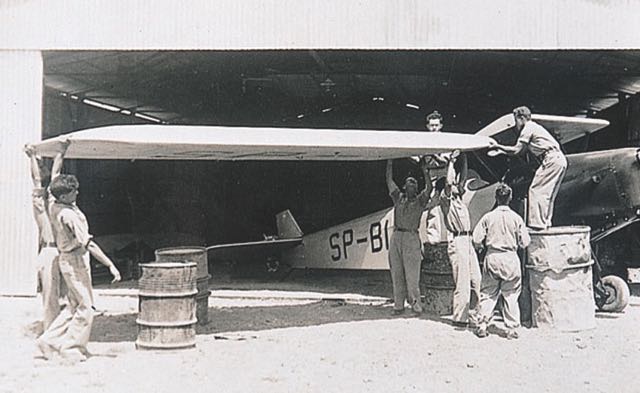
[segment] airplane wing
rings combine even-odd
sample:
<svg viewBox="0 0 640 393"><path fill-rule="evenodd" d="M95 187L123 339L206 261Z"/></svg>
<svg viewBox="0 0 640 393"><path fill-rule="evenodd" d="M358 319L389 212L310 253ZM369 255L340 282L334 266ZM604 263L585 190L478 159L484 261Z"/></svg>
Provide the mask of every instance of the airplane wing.
<svg viewBox="0 0 640 393"><path fill-rule="evenodd" d="M599 130L609 125L608 121L600 119L583 118L537 114L533 114L532 119L544 127L554 135L560 144L565 144ZM517 131L515 131L515 121L512 114L508 114L499 118L476 133L476 135L480 135L502 139L499 135L506 131L513 129L514 134L509 143L514 143L517 136Z"/></svg>
<svg viewBox="0 0 640 393"><path fill-rule="evenodd" d="M290 239L278 239L259 241L239 243L216 245L207 247L209 260L216 261L265 261L267 257L273 256L277 256L285 250L293 248L302 243L302 237Z"/></svg>
<svg viewBox="0 0 640 393"><path fill-rule="evenodd" d="M120 159L227 160L379 160L445 152L457 149L464 151L487 148L491 139L487 136L452 133L439 133L399 131L349 130L236 127L174 125L118 125L84 130L63 135L35 144L36 153L44 157L53 157L59 149L60 142L66 139L71 141L64 158L87 159Z"/></svg>

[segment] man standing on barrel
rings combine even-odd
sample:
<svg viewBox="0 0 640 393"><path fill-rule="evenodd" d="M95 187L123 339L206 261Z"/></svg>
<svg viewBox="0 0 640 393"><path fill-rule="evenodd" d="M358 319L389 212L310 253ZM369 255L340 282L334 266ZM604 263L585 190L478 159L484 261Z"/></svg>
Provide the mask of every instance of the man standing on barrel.
<svg viewBox="0 0 640 393"><path fill-rule="evenodd" d="M492 145L489 155L506 154L511 156L520 154L523 150L527 149L539 159L541 163L534 176L528 194L528 226L535 230L543 230L552 226L552 217L555 200L567 168L567 160L560 148L559 144L545 128L531 120L531 112L527 106L521 106L513 110L516 127L520 134L518 140L514 146L505 146L497 143Z"/></svg>

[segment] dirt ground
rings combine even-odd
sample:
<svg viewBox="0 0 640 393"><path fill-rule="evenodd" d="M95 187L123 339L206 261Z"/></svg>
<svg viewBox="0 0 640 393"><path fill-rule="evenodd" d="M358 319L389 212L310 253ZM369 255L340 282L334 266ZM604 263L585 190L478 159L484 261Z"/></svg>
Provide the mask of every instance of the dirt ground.
<svg viewBox="0 0 640 393"><path fill-rule="evenodd" d="M39 318L39 298L0 297L0 340L3 344L0 359L0 392L349 392L353 391L392 392L640 392L635 372L640 369L640 300L634 287L630 306L621 314L596 314L596 329L574 333L522 328L519 340L508 340L495 333L481 340L467 330L455 328L444 318L408 314L392 318L390 307L380 295L388 296L388 276L371 274L310 276L306 273L275 283L245 280L219 281L212 286L208 325L198 327L196 348L179 351L144 351L135 349L137 300L133 283L124 283L111 290L104 286L96 290L96 306L100 313L95 319L89 350L95 355L86 362L70 365L34 358L35 347L31 324ZM493 332L498 333L500 321Z"/></svg>

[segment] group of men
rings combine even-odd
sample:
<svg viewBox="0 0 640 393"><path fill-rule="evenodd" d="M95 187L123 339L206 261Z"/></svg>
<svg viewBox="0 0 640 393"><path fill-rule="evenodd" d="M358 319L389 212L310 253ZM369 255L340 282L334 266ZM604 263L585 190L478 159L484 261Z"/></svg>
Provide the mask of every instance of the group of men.
<svg viewBox="0 0 640 393"><path fill-rule="evenodd" d="M50 174L43 160L38 157L33 146L25 145L25 152L30 159L31 173L34 185L32 197L33 211L39 232L38 281L43 303L42 333L36 342L41 356L46 359L59 358L69 362L84 361L91 355L87 349L94 313L89 254L93 255L98 261L108 267L115 283L122 278L115 265L92 239L86 218L76 204L79 184L75 176L62 174L63 157L68 147L68 141L61 143L59 152L54 159Z"/></svg>
<svg viewBox="0 0 640 393"><path fill-rule="evenodd" d="M453 325L463 327L474 325L476 336L487 337L487 327L499 297L504 297L502 310L508 338L517 338L520 319L518 300L521 290L522 273L518 250L526 248L530 241L529 230L543 230L551 226L554 202L567 167L567 161L558 143L548 131L531 119L531 112L526 106L513 109L515 125L520 134L515 146L505 146L494 142L490 145L489 156L501 154L516 155L527 149L542 162L535 174L528 193L527 223L509 207L512 197L512 190L507 184L500 184L495 191L496 207L482 217L475 227L471 228L470 214L462 199L466 190L467 170L466 156L458 151L452 153L421 157L420 162L425 181L425 189L419 193L417 179L406 177L402 192L393 180L392 160L388 160L386 175L388 190L394 204L394 229L389 250L389 260L394 296L394 314L403 313L406 299L415 313L422 312L419 286L420 268L422 260L422 242L418 234L422 212L440 207L447 241L447 250L455 284L452 319ZM442 117L437 111L427 116L427 130L438 133L442 128ZM434 164L447 166L446 177L437 180L433 187L429 169ZM476 249L484 254L484 262L481 270Z"/></svg>
<svg viewBox="0 0 640 393"><path fill-rule="evenodd" d="M517 338L520 319L518 301L521 285L521 269L517 250L527 248L529 235L523 219L508 207L512 197L511 189L503 183L496 190L496 208L484 215L472 232L469 211L461 199L465 192L467 165L465 154L455 151L450 154L444 154L421 157L420 162L426 186L422 192L418 192L418 181L412 177L406 177L402 190L393 181L392 160L387 163L386 179L390 195L394 203L395 226L389 249L389 262L393 286L394 314L403 313L406 299L415 313L422 312L419 284L420 269L422 260L422 242L418 233L422 212L440 207L448 242L447 249L456 285L453 297L453 324L460 326L475 324L477 336L487 336L487 325L499 296L503 296L503 314L509 338ZM79 185L75 176L60 174L68 142L62 142L49 173L32 146L25 146L25 152L30 159L33 182L33 210L39 233L38 270L43 303L43 332L36 342L41 356L47 359L59 357L73 361L83 361L90 355L87 349L94 313L89 254L108 267L116 283L121 277L115 265L92 239L85 216L76 205ZM531 120L531 111L523 106L512 111L520 136L515 146L491 145L489 153L515 155L527 149L542 160L529 190L528 227L534 231L550 227L554 201L567 166L566 160L554 138L540 125ZM433 133L442 130L442 116L436 111L427 117L427 129ZM447 165L447 174L432 185L429 168L434 165ZM483 268L481 273L476 250L482 248L485 253ZM476 305L470 305L474 294Z"/></svg>

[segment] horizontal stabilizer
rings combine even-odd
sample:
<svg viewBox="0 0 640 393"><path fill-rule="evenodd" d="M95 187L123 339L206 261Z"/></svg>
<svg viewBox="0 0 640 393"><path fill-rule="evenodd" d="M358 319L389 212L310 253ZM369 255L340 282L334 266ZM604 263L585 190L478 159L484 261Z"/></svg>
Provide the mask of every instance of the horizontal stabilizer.
<svg viewBox="0 0 640 393"><path fill-rule="evenodd" d="M239 243L216 245L207 247L209 260L217 262L225 261L248 262L254 261L259 262L263 262L269 257L278 257L284 251L293 248L302 243L302 238L294 239L278 239Z"/></svg>

